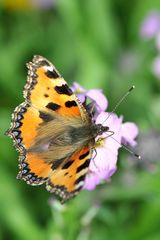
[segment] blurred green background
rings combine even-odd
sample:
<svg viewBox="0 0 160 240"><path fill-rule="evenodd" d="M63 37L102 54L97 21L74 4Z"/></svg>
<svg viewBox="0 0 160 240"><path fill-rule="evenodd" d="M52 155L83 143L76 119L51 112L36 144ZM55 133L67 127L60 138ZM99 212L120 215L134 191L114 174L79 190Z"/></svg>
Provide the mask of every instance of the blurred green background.
<svg viewBox="0 0 160 240"><path fill-rule="evenodd" d="M124 0L28 0L0 0L0 7L0 148L0 239L25 240L86 240L90 239L95 240L108 239L121 240L160 240L160 167L160 152L159 148L160 144L160 74L153 68L154 62L159 56L159 49L156 44L158 33L153 36L144 36L141 32L142 25L148 15L154 12L160 12L160 0L136 0L132 1ZM18 154L12 145L12 141L3 134L10 125L11 114L15 107L23 101L22 90L26 80L27 71L25 65L31 59L34 54L42 55L55 64L57 68L69 83L76 81L87 89L102 88L109 101L109 110L111 111L123 93L132 85L136 85L136 89L116 111L124 116L125 121L134 121L138 126L140 131L136 151L144 157L140 162L122 150L118 162L118 170L110 182L97 187L94 191L83 191L74 199L62 206L46 191L44 186L36 187L28 186L25 182L16 180L16 175L18 171ZM151 19L150 27L151 32L155 21Z"/></svg>

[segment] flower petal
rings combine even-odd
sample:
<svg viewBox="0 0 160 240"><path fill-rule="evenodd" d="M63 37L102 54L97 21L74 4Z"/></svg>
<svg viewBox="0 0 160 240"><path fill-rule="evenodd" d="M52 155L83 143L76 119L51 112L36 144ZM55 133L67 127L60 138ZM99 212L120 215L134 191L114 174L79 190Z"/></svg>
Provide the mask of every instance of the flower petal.
<svg viewBox="0 0 160 240"><path fill-rule="evenodd" d="M92 190L95 189L96 185L97 185L99 184L101 180L97 174L93 172L88 172L86 176L85 181L83 188L88 190Z"/></svg>
<svg viewBox="0 0 160 240"><path fill-rule="evenodd" d="M76 95L82 104L83 103L85 102L85 98L86 98L84 93L78 93L80 94L76 94Z"/></svg>
<svg viewBox="0 0 160 240"><path fill-rule="evenodd" d="M109 179L115 172L117 168L115 167L108 171L105 170L97 172L93 172L89 171L86 176L85 181L83 188L88 190L92 190L95 189L98 184L101 184L99 183L103 180L107 181L105 180L109 180Z"/></svg>
<svg viewBox="0 0 160 240"><path fill-rule="evenodd" d="M86 93L87 96L96 102L96 104L100 107L101 111L105 111L106 110L108 106L108 102L106 98L102 92L102 90L98 89L91 89L93 90L88 90Z"/></svg>
<svg viewBox="0 0 160 240"><path fill-rule="evenodd" d="M136 145L136 141L134 139L137 137L138 133L138 127L136 126L137 125L131 122L125 122L127 123L123 123L122 126L122 143L127 144L125 143L132 145L130 146L134 146Z"/></svg>

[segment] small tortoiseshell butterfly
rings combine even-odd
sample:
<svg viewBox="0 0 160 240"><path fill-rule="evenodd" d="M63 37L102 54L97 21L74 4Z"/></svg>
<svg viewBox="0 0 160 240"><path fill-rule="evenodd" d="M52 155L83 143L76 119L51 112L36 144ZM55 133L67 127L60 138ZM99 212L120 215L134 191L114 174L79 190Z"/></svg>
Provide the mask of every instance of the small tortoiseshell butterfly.
<svg viewBox="0 0 160 240"><path fill-rule="evenodd" d="M25 101L17 107L12 115L12 121L10 129L6 133L12 137L16 148L20 153L19 160L19 165L20 171L17 177L24 180L31 185L39 185L45 182L47 190L54 193L60 197L63 202L73 197L82 189L92 155L93 150L95 143L95 137L107 131L109 127L105 127L100 124L95 124L85 106L80 101L72 91L56 69L49 61L42 57L36 55L31 62L27 63L28 71L28 77L23 93Z"/></svg>

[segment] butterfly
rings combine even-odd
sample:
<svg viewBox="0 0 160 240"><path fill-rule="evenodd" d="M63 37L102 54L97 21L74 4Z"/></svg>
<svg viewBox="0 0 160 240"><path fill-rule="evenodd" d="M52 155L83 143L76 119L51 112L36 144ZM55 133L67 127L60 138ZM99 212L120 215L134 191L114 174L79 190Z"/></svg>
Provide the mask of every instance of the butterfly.
<svg viewBox="0 0 160 240"><path fill-rule="evenodd" d="M15 146L19 153L19 171L17 178L25 181L31 185L39 185L45 183L47 190L59 196L62 201L64 202L75 196L83 187L85 179L93 153L96 137L104 132L108 131L108 127L98 124L93 121L90 113L85 105L80 102L80 101L56 69L55 66L42 56L35 55L32 61L27 64L28 72L27 82L24 88L23 94L25 101L16 108L12 115L12 120L10 129L6 132L13 140Z"/></svg>

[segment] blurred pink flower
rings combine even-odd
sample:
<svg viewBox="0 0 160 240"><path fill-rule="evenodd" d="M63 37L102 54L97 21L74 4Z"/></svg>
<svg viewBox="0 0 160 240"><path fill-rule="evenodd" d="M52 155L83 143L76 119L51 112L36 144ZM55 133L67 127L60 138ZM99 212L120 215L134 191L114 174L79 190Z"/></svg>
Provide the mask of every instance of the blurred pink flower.
<svg viewBox="0 0 160 240"><path fill-rule="evenodd" d="M155 37L156 35L160 30L160 12L158 11L151 11L146 17L142 23L140 29L140 35L145 39L149 39Z"/></svg>
<svg viewBox="0 0 160 240"><path fill-rule="evenodd" d="M157 50L160 51L160 30L156 36L155 41Z"/></svg>
<svg viewBox="0 0 160 240"><path fill-rule="evenodd" d="M49 9L55 5L55 0L29 0L30 4L34 7L42 9Z"/></svg>
<svg viewBox="0 0 160 240"><path fill-rule="evenodd" d="M159 56L155 58L152 64L152 71L155 76L160 79L160 56Z"/></svg>
<svg viewBox="0 0 160 240"><path fill-rule="evenodd" d="M141 58L140 54L136 51L132 49L128 50L126 50L122 52L118 60L118 62L119 68L123 75L133 75L136 70L137 72L137 70L139 67L141 63Z"/></svg>
<svg viewBox="0 0 160 240"><path fill-rule="evenodd" d="M90 190L95 189L96 185L100 184L102 180L108 180L115 172L117 168L118 149L121 147L121 143L128 144L132 146L136 145L135 139L138 134L138 130L137 126L133 123L129 122L123 123L123 118L118 116L114 113L103 112L107 109L108 103L106 98L100 89L84 90L79 84L75 83L71 87L83 104L86 100L86 98L90 98L91 102L96 103L96 109L93 116L93 120L97 124L102 124L109 127L109 131L96 138L96 142L95 146L96 152L94 153L89 166L89 170L86 176L84 187L84 189ZM114 134L112 137L110 137L112 131Z"/></svg>

